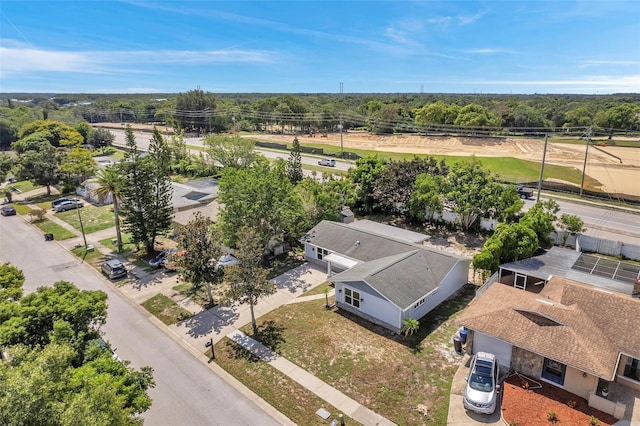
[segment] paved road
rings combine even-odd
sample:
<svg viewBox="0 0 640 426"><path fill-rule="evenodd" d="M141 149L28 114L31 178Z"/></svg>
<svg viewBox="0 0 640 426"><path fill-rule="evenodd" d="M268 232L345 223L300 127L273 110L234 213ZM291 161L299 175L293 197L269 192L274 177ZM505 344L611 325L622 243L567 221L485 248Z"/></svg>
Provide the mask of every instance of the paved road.
<svg viewBox="0 0 640 426"><path fill-rule="evenodd" d="M577 215L583 219L587 228L585 235L633 244L640 244L640 216L636 214L600 207L595 203L591 205L580 204L560 200L559 204L561 209L559 215L565 213ZM143 132L135 132L136 141L140 149L146 151L151 134ZM288 158L288 153L266 150L258 150L268 158ZM115 136L115 144L120 146L125 144L125 131L109 129ZM335 169L347 170L354 165L351 161L337 161ZM196 146L203 146L202 138L185 138L187 145ZM318 157L303 156L302 163L317 165ZM527 200L525 209L533 205L533 201ZM329 172L334 168L326 167Z"/></svg>
<svg viewBox="0 0 640 426"><path fill-rule="evenodd" d="M81 289L102 290L108 294L108 321L104 328L107 338L117 349L118 355L123 359L131 360L134 367L149 365L153 367L157 387L149 391L154 405L144 416L147 425L275 425L279 424L246 397L229 385L217 375L153 324L140 309L125 299L91 267L80 263L78 259L55 242L45 242L41 233L18 216L0 217L0 262L10 262L24 271L26 277L25 290L30 292L41 286L50 285L57 280L66 280L72 282Z"/></svg>

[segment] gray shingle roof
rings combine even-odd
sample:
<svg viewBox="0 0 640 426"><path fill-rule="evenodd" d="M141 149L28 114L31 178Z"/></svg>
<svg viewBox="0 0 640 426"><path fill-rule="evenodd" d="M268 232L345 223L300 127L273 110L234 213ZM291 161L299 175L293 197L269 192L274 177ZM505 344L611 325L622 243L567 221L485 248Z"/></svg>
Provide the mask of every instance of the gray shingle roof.
<svg viewBox="0 0 640 426"><path fill-rule="evenodd" d="M309 242L318 246L363 262L346 271L331 277L331 281L365 281L378 292L400 308L404 310L438 286L456 263L464 258L456 255L432 249L422 245L399 241L390 236L377 234L370 231L335 222L323 221L310 231L307 238Z"/></svg>

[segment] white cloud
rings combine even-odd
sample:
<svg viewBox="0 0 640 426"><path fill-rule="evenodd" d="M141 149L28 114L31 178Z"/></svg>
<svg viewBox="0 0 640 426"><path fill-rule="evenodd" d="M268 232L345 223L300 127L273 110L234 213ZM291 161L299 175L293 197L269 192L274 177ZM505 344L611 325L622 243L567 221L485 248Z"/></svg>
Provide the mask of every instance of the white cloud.
<svg viewBox="0 0 640 426"><path fill-rule="evenodd" d="M485 14L488 12L486 10L477 13L473 15L461 15L457 16L457 20L460 25L467 25L473 23L479 19Z"/></svg>
<svg viewBox="0 0 640 426"><path fill-rule="evenodd" d="M618 60L588 60L583 62L578 66L582 68L591 66L604 65L620 65L625 66L627 65L632 66L636 66L640 65L640 61Z"/></svg>
<svg viewBox="0 0 640 426"><path fill-rule="evenodd" d="M473 49L465 50L464 53L477 54L496 54L505 53L512 54L516 54L519 52L512 50L508 49L496 48L479 48L477 49Z"/></svg>
<svg viewBox="0 0 640 426"><path fill-rule="evenodd" d="M546 88L562 88L559 92L574 92L578 91L583 92L590 91L590 93L607 93L622 92L637 93L640 89L640 74L636 75L620 76L586 76L574 79L560 80L488 80L466 81L463 83L467 84L501 86L534 86L539 90Z"/></svg>
<svg viewBox="0 0 640 426"><path fill-rule="evenodd" d="M9 41L2 40L0 47L0 75L7 76L12 74L32 72L50 72L99 73L143 72L136 69L148 64L189 64L194 65L224 63L263 63L274 62L279 56L272 52L257 50L229 49L201 51L155 50L129 51L74 51L48 50L32 47Z"/></svg>

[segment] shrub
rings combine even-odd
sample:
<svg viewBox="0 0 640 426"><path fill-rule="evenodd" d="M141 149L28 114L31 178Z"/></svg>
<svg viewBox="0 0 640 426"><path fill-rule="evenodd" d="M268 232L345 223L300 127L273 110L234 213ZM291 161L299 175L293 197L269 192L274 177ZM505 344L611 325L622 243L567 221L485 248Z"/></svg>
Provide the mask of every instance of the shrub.
<svg viewBox="0 0 640 426"><path fill-rule="evenodd" d="M558 417L555 411L551 410L550 409L547 413L547 418L550 422L554 423L558 422Z"/></svg>
<svg viewBox="0 0 640 426"><path fill-rule="evenodd" d="M576 407L577 403L575 400L570 400L567 402L567 406L572 409Z"/></svg>
<svg viewBox="0 0 640 426"><path fill-rule="evenodd" d="M597 418L593 416L591 416L590 422L590 426L599 426L600 424L600 420Z"/></svg>

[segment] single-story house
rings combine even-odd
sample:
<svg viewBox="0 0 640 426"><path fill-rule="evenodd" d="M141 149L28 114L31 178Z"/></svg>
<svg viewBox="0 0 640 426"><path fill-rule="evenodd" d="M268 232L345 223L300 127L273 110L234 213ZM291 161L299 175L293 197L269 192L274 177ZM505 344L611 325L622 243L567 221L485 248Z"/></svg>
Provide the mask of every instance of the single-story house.
<svg viewBox="0 0 640 426"><path fill-rule="evenodd" d="M329 280L335 284L336 306L382 326L398 334L407 318L419 319L459 290L468 282L470 259L427 247L421 244L428 236L369 221L356 221L350 224L322 221L303 238L306 259L326 267Z"/></svg>
<svg viewBox="0 0 640 426"><path fill-rule="evenodd" d="M603 390L616 385L640 391L640 328L638 324L640 309L640 300L629 295L582 283L563 277L552 276L548 278L539 292L525 291L515 286L496 283L492 285L471 303L455 321L468 330L467 352L474 353L483 351L495 354L501 365L531 377L553 384L592 402L592 395L603 395Z"/></svg>

